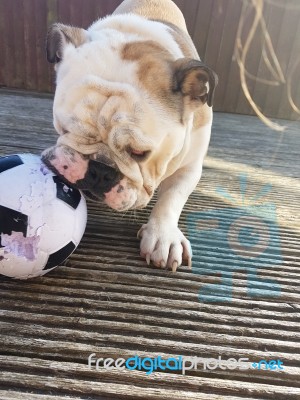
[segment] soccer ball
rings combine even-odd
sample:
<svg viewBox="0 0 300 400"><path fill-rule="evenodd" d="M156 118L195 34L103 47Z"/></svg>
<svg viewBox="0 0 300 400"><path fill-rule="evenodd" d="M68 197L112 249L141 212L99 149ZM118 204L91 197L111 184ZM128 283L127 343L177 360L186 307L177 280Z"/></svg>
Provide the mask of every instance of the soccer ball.
<svg viewBox="0 0 300 400"><path fill-rule="evenodd" d="M43 275L67 259L70 254L76 249L85 231L87 216L87 209L85 200L80 191L70 187L63 182L44 165L39 156L28 154L20 154L0 158L0 275L22 279Z"/></svg>

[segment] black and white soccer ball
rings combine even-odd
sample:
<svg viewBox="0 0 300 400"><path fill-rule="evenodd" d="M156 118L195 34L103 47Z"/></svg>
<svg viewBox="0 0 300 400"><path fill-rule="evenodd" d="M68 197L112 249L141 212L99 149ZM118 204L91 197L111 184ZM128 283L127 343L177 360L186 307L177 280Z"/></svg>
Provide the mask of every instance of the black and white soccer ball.
<svg viewBox="0 0 300 400"><path fill-rule="evenodd" d="M66 260L71 253L76 249L84 233L87 219L87 211L86 202L81 192L65 184L44 165L39 156L28 154L19 154L0 158L0 274L14 278L25 279L45 274Z"/></svg>

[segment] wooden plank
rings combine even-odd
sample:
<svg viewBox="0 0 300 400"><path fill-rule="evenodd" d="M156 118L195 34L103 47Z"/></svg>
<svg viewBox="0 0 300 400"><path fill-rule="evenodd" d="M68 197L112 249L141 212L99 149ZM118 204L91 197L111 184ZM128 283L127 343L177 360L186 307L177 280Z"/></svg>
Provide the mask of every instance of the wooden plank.
<svg viewBox="0 0 300 400"><path fill-rule="evenodd" d="M33 90L37 88L37 59L38 55L36 51L36 45L35 47L36 38L35 34L36 18L35 14L33 11L33 1L23 1L24 13L24 43L25 55L24 60L21 64L22 67L25 68L26 74L26 80L25 84L26 89Z"/></svg>
<svg viewBox="0 0 300 400"><path fill-rule="evenodd" d="M71 363L47 361L40 359L33 359L29 358L21 359L17 357L9 357L8 360L0 360L0 363L6 371L12 369L23 370L25 366L31 374L35 374L37 371L41 371L43 375L54 375L53 372L55 369L55 375L61 376L65 378L72 376L72 378L84 377L86 380L95 381L100 375L102 383L107 383L112 379L118 380L118 383L126 384L129 378L135 387L139 387L146 378L158 392L162 392L167 391L164 382L164 374L157 371L145 377L145 373L140 371L121 371L121 373L115 370L107 371L101 368L97 371L88 369L87 365L79 365L75 363ZM191 376L181 376L174 373L171 378L172 388L176 396L176 390L184 389L188 392L195 392L196 397L199 385L208 386L213 385L213 381L206 377L198 378ZM233 391L235 384L231 384L227 381L220 378L214 382L220 385L220 390L223 385L226 386L225 394L230 387ZM217 394L212 393L212 398L216 398ZM204 395L198 392L198 395L202 396ZM235 396L229 398L236 399ZM244 386L243 382L241 385Z"/></svg>
<svg viewBox="0 0 300 400"><path fill-rule="evenodd" d="M49 86L48 69L49 67L46 59L45 48L45 42L47 31L47 16L48 18L47 9L47 2L43 1L41 4L40 0L34 0L33 10L37 23L35 27L35 35L36 33L35 43L37 55L36 61L37 65L37 90L41 92L46 92L50 90Z"/></svg>
<svg viewBox="0 0 300 400"><path fill-rule="evenodd" d="M160 305L165 299L161 296L161 291L156 292L151 289L143 288L147 295L156 298L162 297L159 302L146 303L144 313L139 315L143 305L141 296L131 294L133 305L127 313L125 312L129 302L126 286L118 284L116 289L107 283L99 292L92 289L89 284L85 286L85 292L89 295L83 300L84 290L79 289L73 284L69 286L78 299L67 299L68 290L67 286L68 280L64 286L58 285L55 291L41 295L41 291L46 292L45 284L38 292L33 288L29 288L29 293L25 290L14 294L3 290L3 303L14 302L17 311L23 311L33 301L38 297L41 304L41 308L47 315L51 311L61 315L55 307L63 301L70 314L91 317L95 314L89 313L85 314L82 307L88 305L97 307L96 316L107 320L115 320L120 322L129 321L136 324L145 324L171 327L201 332L201 335L213 329L216 334L234 335L238 341L240 336L247 337L268 338L283 340L299 341L298 327L293 326L286 330L280 330L272 325L272 317L289 322L294 319L298 319L297 309L289 305L289 312L279 312L277 308L271 311L267 311L261 307L260 303L255 304L256 309L255 313L245 308L238 308L228 305L223 307L219 305L214 306L216 317L210 319L209 312L212 306L206 305L207 309L202 305L202 312L192 312L192 305L197 301L197 297L193 295L194 302L188 306L182 301L177 301L174 306L174 311L168 306L165 311ZM226 313L231 315L235 315L235 319L227 320L216 326L216 319ZM245 324L245 317L264 318L265 324L258 324L256 319L253 324ZM124 293L125 299L123 305L119 298L114 295L114 290ZM170 291L169 296L171 300L176 295ZM180 314L180 310L185 310L184 317ZM134 285L131 289L132 293L137 290ZM3 310L3 322L7 314ZM74 305L74 312L68 308ZM49 303L50 307L48 313L46 308Z"/></svg>
<svg viewBox="0 0 300 400"><path fill-rule="evenodd" d="M288 70L287 66L293 45L294 35L297 29L297 26L299 22L299 14L293 10L294 11L286 9L288 8L284 8L279 11L281 11L282 19L282 23L279 32L278 40L275 46L275 50L278 55L279 60L284 76L287 77ZM284 118L283 113L280 112L280 107L281 99L284 98L287 102L286 91L286 86L284 85L273 89L269 88L265 106L264 109L267 114L272 115L278 115L279 118Z"/></svg>
<svg viewBox="0 0 300 400"><path fill-rule="evenodd" d="M41 394L42 393L35 394L31 392L27 392L14 390L1 390L0 388L0 398L3 400L55 400L68 400L78 400L82 399L82 397L66 396L65 395L59 396L56 395L55 397L50 394L49 395Z"/></svg>
<svg viewBox="0 0 300 400"><path fill-rule="evenodd" d="M54 91L54 79L53 68L45 62L44 45L47 25L55 20L80 26L87 27L98 18L111 13L122 1L89 0L85 2L78 0L60 0L42 2L38 0L18 0L14 2L2 0L0 27L1 35L7 39L1 45L0 51L5 56L1 58L0 85L43 91ZM213 0L209 2L202 0L192 0L185 2L178 0L177 4L182 10L187 20L187 24L200 55L219 74L220 82L215 99L215 109L221 111L254 114L241 89L237 63L233 59L233 51L242 3L240 0ZM265 4L265 14L273 43L286 77L288 76L299 52L299 9L293 0L289 0L280 9L279 4ZM249 88L254 100L266 115L298 119L298 115L292 109L287 100L286 85L275 87L269 87L258 81L248 79ZM251 47L247 61L247 67L251 73L260 77L268 75L262 56L262 37L257 34ZM293 92L297 104L300 104L299 78L300 68L296 68L293 83ZM244 35L246 39L251 23L250 19L245 22Z"/></svg>
<svg viewBox="0 0 300 400"><path fill-rule="evenodd" d="M289 53L286 52L286 56L285 65L286 74L285 95L280 97L280 103L278 107L278 118L286 118L295 120L299 120L299 113L293 111L292 107L288 99L288 87L290 77L291 79L291 92L293 100L296 106L300 109L300 89L298 85L296 85L295 78L299 75L300 71L299 55L300 49L300 28L299 17L295 22L293 33L293 38L289 37L286 38L287 41L292 42ZM291 14L294 10L289 10Z"/></svg>
<svg viewBox="0 0 300 400"><path fill-rule="evenodd" d="M236 34L238 25L235 23L233 26L232 21L239 21L243 3L235 0L231 0L227 2L227 6L222 37L218 58L216 64L220 79L217 88L216 95L216 99L214 107L215 111L230 108L230 103L234 104L233 98L239 94L236 86L237 66L234 58ZM231 95L231 100L228 99L227 95ZM234 82L232 79L234 76Z"/></svg>
<svg viewBox="0 0 300 400"><path fill-rule="evenodd" d="M263 15L266 23L266 27L271 39L272 44L275 50L278 43L284 16L283 9L280 7L275 7L267 3L264 6L264 10ZM284 84L279 82L278 83L278 87L272 86L258 81L254 81L253 98L262 110L266 107L269 97L276 96L284 91ZM272 75L268 68L265 60L261 54L257 75L260 79L273 80L277 80ZM261 49L262 51L264 46L270 61L270 63L274 69L274 62L270 58L270 53L266 44L267 43L262 41L266 39L263 36L262 30L260 28L261 38Z"/></svg>
<svg viewBox="0 0 300 400"><path fill-rule="evenodd" d="M3 376L5 380L9 375L17 387L34 390L37 384L40 386L45 387L52 392L73 393L80 395L88 392L91 397L98 398L95 396L110 396L115 399L152 399L167 400L171 398L179 400L207 400L207 390L211 400L222 400L221 393L231 393L230 399L237 400L237 397L233 395L239 390L242 385L240 384L234 388L225 389L222 387L216 388L218 393L212 393L210 385L205 382L199 382L205 391L204 393L193 391L170 389L158 389L151 386L145 387L142 378L139 385L131 385L116 383L99 381L98 378L93 381L82 381L70 378L55 377L33 376L28 374L24 374L24 382L20 374L14 373L5 373L4 371ZM298 389L291 389L287 392L285 386L276 388L269 391L268 395L265 399L278 398L284 394L286 399L297 399ZM244 390L251 396L257 391L250 386ZM242 398L247 400L251 398L246 395ZM115 379L119 380L119 374ZM261 399L259 395L255 398ZM176 382L179 380L176 377ZM267 387L267 385L261 385Z"/></svg>
<svg viewBox="0 0 300 400"><path fill-rule="evenodd" d="M205 57L204 57L206 64L213 66L217 66L218 56L220 48L220 44L222 40L222 37L225 19L227 7L228 7L228 3L221 2L217 0L214 1L209 30L206 43Z"/></svg>
<svg viewBox="0 0 300 400"><path fill-rule="evenodd" d="M281 296L272 298L247 296L247 277L254 277L258 265L247 266L246 270L238 270L230 282L230 272L223 265L222 253L215 250L215 240L206 237L193 243L198 273L181 267L177 274L147 266L140 256L136 231L147 219L155 198L149 207L136 213L119 214L108 212L106 208L89 202L89 216L86 233L76 252L62 265L43 277L25 281L19 281L1 277L0 324L1 328L0 341L0 397L4 399L23 399L59 400L65 396L68 400L105 398L136 399L205 399L234 400L251 398L262 399L295 399L299 398L300 324L300 284L299 265L300 209L298 155L296 145L300 123L292 123L274 155L270 150L279 137L253 117L221 114L215 114L214 131L201 182L187 203L179 223L193 240L186 218L192 213L215 209L222 210L220 220L223 224L227 219L226 208L239 206L223 198L216 189L221 186L238 200L240 191L239 173L248 173L249 177L246 198L254 197L267 182L273 188L263 200L276 204L281 237L282 261L274 267L266 266L259 271L260 275L281 285ZM0 156L8 152L31 151L38 153L55 142L57 137L52 126L52 96L27 97L24 92L14 93L0 91ZM142 371L108 371L101 367L99 371L88 370L87 357L94 352L99 357L129 357L135 354L145 357L200 356L207 360L212 357L233 358L248 357L250 363L265 359L280 359L284 366L284 371L258 370L193 370L183 375L171 371L154 373L148 376ZM225 287L232 287L234 296L231 302L201 302L198 297L203 284L217 282L214 265L218 265Z"/></svg>
<svg viewBox="0 0 300 400"><path fill-rule="evenodd" d="M24 61L25 57L24 44L24 17L23 0L16 0L12 2L13 7L12 12L13 19L9 22L14 28L14 40L13 45L10 51L14 49L19 49L12 54L11 55L15 64L14 66L13 87L25 88L26 86L25 78L26 72L24 69Z"/></svg>
<svg viewBox="0 0 300 400"><path fill-rule="evenodd" d="M246 63L245 67L250 74L257 77L261 58L262 44L261 32L259 24L256 33L252 40L246 59ZM253 4L248 3L248 7L245 7L244 11L245 15L244 25L242 29L242 43L243 49L246 42L250 32L252 28L255 17L255 10L252 5ZM249 108L249 104L241 87L240 87L239 91L239 95L236 103L234 107L235 112L243 114L254 114L254 112L250 106ZM247 80L247 86L250 94L253 96L255 85L255 80L246 78Z"/></svg>
<svg viewBox="0 0 300 400"><path fill-rule="evenodd" d="M7 40L1 40L2 43L3 55L1 58L3 63L2 66L3 66L2 73L3 83L2 81L0 85L14 87L15 71L15 66L14 55L12 52L14 48L15 33L14 30L8 29L13 25L9 22L13 20L13 11L14 3L9 0L4 0L0 3L1 5L1 27L2 33L1 37L5 37Z"/></svg>
<svg viewBox="0 0 300 400"><path fill-rule="evenodd" d="M0 56L1 54L0 61L0 87L4 85L5 80L7 79L6 74L6 53L5 55L6 50L5 41L1 40L0 43ZM0 1L0 33L1 37L5 37L4 36L6 29L4 12L5 8L5 4L3 0L1 3Z"/></svg>
<svg viewBox="0 0 300 400"><path fill-rule="evenodd" d="M297 335L290 334L288 342L260 337L256 339L250 336L241 338L233 335L204 332L200 329L198 330L194 326L194 331L184 330L177 327L175 331L173 327L160 326L155 320L153 325L138 323L111 320L98 322L97 318L101 318L101 313L95 313L84 316L80 313L76 313L71 317L57 316L58 312L55 306L43 307L42 311L46 314L39 314L38 309L25 302L31 313L16 311L21 302L16 301L16 310L9 312L7 303L3 301L3 310L1 310L2 324L1 330L3 335L11 336L11 340L15 341L12 336L16 336L16 342L19 337L26 337L27 332L32 337L44 339L48 338L50 329L56 326L55 335L55 340L73 339L80 343L90 341L100 346L105 344L109 335L110 346L121 346L122 340L128 340L132 335L131 345L140 350L145 346L154 353L156 344L164 353L168 352L177 354L179 346L176 347L175 342L179 343L184 355L195 355L200 352L205 354L211 352L211 356L222 354L237 357L243 350L243 356L250 358L252 362L266 358L261 352L261 348L274 349L268 353L268 358L272 359L277 356L287 365L294 365L300 362L300 356L295 354L291 356L289 353L300 349ZM19 327L17 332L13 334L13 324L6 324L3 319L17 323L18 319L26 322L23 327ZM235 347L240 351L232 349L224 354L224 349L231 345ZM267 328L278 329L271 319ZM72 313L69 307L65 307L65 313ZM226 319L221 322L226 323ZM201 343L198 342L201 337Z"/></svg>
<svg viewBox="0 0 300 400"><path fill-rule="evenodd" d="M212 14L214 1L207 2L206 0L198 0L198 7L196 16L196 20L194 26L190 29L190 33L200 57L203 61L207 62L206 57L206 47L208 34L209 30L210 22Z"/></svg>

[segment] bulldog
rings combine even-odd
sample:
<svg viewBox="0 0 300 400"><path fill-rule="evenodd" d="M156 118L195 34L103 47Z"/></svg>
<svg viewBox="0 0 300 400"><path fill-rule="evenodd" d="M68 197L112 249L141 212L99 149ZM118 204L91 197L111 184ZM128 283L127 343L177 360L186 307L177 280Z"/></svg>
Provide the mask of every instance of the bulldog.
<svg viewBox="0 0 300 400"><path fill-rule="evenodd" d="M141 256L150 264L175 271L182 264L191 266L192 253L190 243L177 226L182 209L201 177L203 160L207 151L211 134L213 97L218 78L214 71L201 61L190 37L181 10L170 0L125 0L111 15L95 22L87 30L57 23L50 27L47 37L47 60L55 64L56 76L56 87L53 109L54 127L59 135L56 145L44 151L41 156L47 166L68 183L81 190L90 199L103 202L118 212L146 207L157 188L157 200L147 223L142 226L138 233Z"/></svg>

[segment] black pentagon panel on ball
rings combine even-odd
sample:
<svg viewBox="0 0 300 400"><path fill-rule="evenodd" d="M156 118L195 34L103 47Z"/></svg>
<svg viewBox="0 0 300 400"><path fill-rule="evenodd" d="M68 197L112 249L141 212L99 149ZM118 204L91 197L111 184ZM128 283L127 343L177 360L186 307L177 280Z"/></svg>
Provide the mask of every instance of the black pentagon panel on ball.
<svg viewBox="0 0 300 400"><path fill-rule="evenodd" d="M14 231L15 232L22 232L25 238L27 234L28 220L28 216L18 211L0 205L0 234L10 234ZM1 244L1 235L0 238L0 247L4 247Z"/></svg>
<svg viewBox="0 0 300 400"><path fill-rule="evenodd" d="M69 243L59 250L49 256L46 266L42 269L45 270L50 269L59 265L65 261L70 255L75 250L76 246L73 242L69 242Z"/></svg>
<svg viewBox="0 0 300 400"><path fill-rule="evenodd" d="M72 188L62 181L60 179L58 176L53 176L53 181L55 182L57 190L57 198L63 201L74 209L76 209L77 208L79 204L81 199L81 195L78 189Z"/></svg>
<svg viewBox="0 0 300 400"><path fill-rule="evenodd" d="M9 155L11 156L0 157L0 173L1 173L8 170L18 166L24 164L20 156L16 155Z"/></svg>

